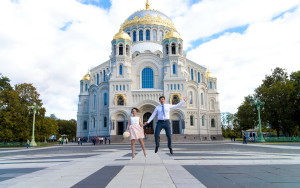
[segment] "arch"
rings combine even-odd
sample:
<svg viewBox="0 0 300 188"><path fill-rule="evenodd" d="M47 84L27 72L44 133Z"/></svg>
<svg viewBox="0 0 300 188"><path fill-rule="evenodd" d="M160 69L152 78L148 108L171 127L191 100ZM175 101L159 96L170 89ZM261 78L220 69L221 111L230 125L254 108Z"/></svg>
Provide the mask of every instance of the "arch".
<svg viewBox="0 0 300 188"><path fill-rule="evenodd" d="M123 65L121 63L119 66L119 75L123 75Z"/></svg>
<svg viewBox="0 0 300 188"><path fill-rule="evenodd" d="M85 121L87 120L83 121L83 130L87 130L87 121Z"/></svg>
<svg viewBox="0 0 300 188"><path fill-rule="evenodd" d="M153 41L157 41L157 30L153 30Z"/></svg>
<svg viewBox="0 0 300 188"><path fill-rule="evenodd" d="M104 105L108 105L108 94L105 92L103 95L103 99Z"/></svg>
<svg viewBox="0 0 300 188"><path fill-rule="evenodd" d="M169 45L167 43L165 46L166 53L168 56L169 52Z"/></svg>
<svg viewBox="0 0 300 188"><path fill-rule="evenodd" d="M146 40L150 40L150 30L148 28L146 31Z"/></svg>
<svg viewBox="0 0 300 188"><path fill-rule="evenodd" d="M123 44L121 42L119 45L119 55L123 55L124 54L123 51Z"/></svg>
<svg viewBox="0 0 300 188"><path fill-rule="evenodd" d="M88 91L88 84L85 84L85 91Z"/></svg>
<svg viewBox="0 0 300 188"><path fill-rule="evenodd" d="M212 98L210 100L210 110L215 110L215 100L216 99Z"/></svg>
<svg viewBox="0 0 300 188"><path fill-rule="evenodd" d="M177 67L176 63L173 63L172 66L172 72L173 74L177 74Z"/></svg>
<svg viewBox="0 0 300 188"><path fill-rule="evenodd" d="M142 72L142 88L154 88L154 73L152 69L153 68L147 67L143 69Z"/></svg>
<svg viewBox="0 0 300 188"><path fill-rule="evenodd" d="M105 115L104 120L104 127L107 127L107 117Z"/></svg>
<svg viewBox="0 0 300 188"><path fill-rule="evenodd" d="M194 126L194 116L192 115L190 115L190 126Z"/></svg>
<svg viewBox="0 0 300 188"><path fill-rule="evenodd" d="M136 31L134 29L133 34L133 42L136 42Z"/></svg>
<svg viewBox="0 0 300 188"><path fill-rule="evenodd" d="M143 41L143 30L139 30L139 41Z"/></svg>
<svg viewBox="0 0 300 188"><path fill-rule="evenodd" d="M129 56L130 54L130 48L128 44L126 46L126 55Z"/></svg>
<svg viewBox="0 0 300 188"><path fill-rule="evenodd" d="M97 85L99 85L100 84L100 80L99 73L97 73Z"/></svg>
<svg viewBox="0 0 300 188"><path fill-rule="evenodd" d="M171 45L171 52L174 56L176 53L176 45L177 44L173 43Z"/></svg>
<svg viewBox="0 0 300 188"><path fill-rule="evenodd" d="M200 83L201 82L201 78L200 73L199 71L197 74L197 82Z"/></svg>
<svg viewBox="0 0 300 188"><path fill-rule="evenodd" d="M190 70L190 74L191 78L189 79L194 80L194 72L192 68Z"/></svg>
<svg viewBox="0 0 300 188"><path fill-rule="evenodd" d="M190 101L189 99L189 104L193 104L193 100L194 102L193 97L193 92L191 91L189 91L189 97Z"/></svg>
<svg viewBox="0 0 300 188"><path fill-rule="evenodd" d="M117 105L124 105L124 100L123 96L118 96L117 99Z"/></svg>
<svg viewBox="0 0 300 188"><path fill-rule="evenodd" d="M215 127L215 119L213 117L211 120L211 127Z"/></svg>
<svg viewBox="0 0 300 188"><path fill-rule="evenodd" d="M160 30L159 33L159 39L158 37L159 41L161 41L163 40L163 35L164 35L162 30Z"/></svg>

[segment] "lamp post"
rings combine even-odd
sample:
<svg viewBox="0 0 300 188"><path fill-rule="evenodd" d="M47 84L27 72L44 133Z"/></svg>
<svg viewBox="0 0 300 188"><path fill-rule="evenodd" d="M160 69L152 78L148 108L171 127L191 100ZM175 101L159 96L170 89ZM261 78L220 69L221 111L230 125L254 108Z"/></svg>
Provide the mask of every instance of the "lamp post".
<svg viewBox="0 0 300 188"><path fill-rule="evenodd" d="M265 142L265 140L262 134L261 122L260 113L260 106L264 105L266 103L259 101L261 100L257 99L251 104L254 106L255 106L258 112L258 117L259 133L259 138L255 141L260 142Z"/></svg>
<svg viewBox="0 0 300 188"><path fill-rule="evenodd" d="M32 139L30 144L32 145L30 146L37 146L36 142L35 141L35 137L34 133L35 129L35 114L38 112L36 111L42 107L38 106L35 102L33 106L28 106L29 111L30 110L33 110L33 122L32 135Z"/></svg>

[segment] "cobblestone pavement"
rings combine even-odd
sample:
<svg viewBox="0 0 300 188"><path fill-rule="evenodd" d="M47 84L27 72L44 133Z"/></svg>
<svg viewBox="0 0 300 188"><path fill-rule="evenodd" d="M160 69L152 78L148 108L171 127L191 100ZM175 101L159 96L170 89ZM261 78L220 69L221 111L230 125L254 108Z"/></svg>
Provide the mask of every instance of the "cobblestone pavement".
<svg viewBox="0 0 300 188"><path fill-rule="evenodd" d="M300 187L300 143L263 144L251 143L243 145L239 142L234 143L226 141L220 142L182 143L173 144L174 155L170 155L166 144L162 143L157 154L153 152L154 146L151 142L146 144L148 154L145 158L137 143L137 155L135 159L131 159L130 144L93 145L86 142L83 146L71 143L67 145L36 148L0 148L0 187L40 188L55 187L97 188L106 187L112 188L159 187L190 188L197 187L221 188L252 187Z"/></svg>

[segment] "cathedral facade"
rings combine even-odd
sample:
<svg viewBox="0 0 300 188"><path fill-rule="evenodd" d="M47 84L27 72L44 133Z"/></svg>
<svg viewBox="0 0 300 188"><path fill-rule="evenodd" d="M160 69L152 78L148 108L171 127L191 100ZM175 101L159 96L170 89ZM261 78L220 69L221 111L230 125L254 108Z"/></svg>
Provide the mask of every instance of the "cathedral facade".
<svg viewBox="0 0 300 188"><path fill-rule="evenodd" d="M121 26L119 32L115 34L111 43L111 54L109 60L93 68L84 76L80 82L80 89L77 118L77 137L89 139L92 137L101 136L122 135L126 129L127 121L131 115L130 112L133 107L139 108L139 115L143 122L147 121L158 104L160 96L165 96L166 103L175 104L181 101L183 97L188 97L188 101L182 106L170 112L170 118L172 134L198 135L203 140L217 139L222 138L220 105L219 103L217 87L217 78L211 75L207 68L199 64L188 59L183 49L183 40L171 20L164 14L156 10L150 9L148 3L146 3L146 8L136 12L129 16ZM145 133L149 134L153 134L155 129L157 119L155 119L144 128Z"/></svg>

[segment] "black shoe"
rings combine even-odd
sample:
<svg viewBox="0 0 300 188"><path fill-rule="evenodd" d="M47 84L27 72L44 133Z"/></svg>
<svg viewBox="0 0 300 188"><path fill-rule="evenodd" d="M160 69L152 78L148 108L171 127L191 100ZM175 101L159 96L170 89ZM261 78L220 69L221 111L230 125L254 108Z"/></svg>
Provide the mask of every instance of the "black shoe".
<svg viewBox="0 0 300 188"><path fill-rule="evenodd" d="M173 152L172 148L169 148L170 152L170 154L173 154Z"/></svg>
<svg viewBox="0 0 300 188"><path fill-rule="evenodd" d="M156 154L158 150L158 146L156 146L155 148L155 152Z"/></svg>

